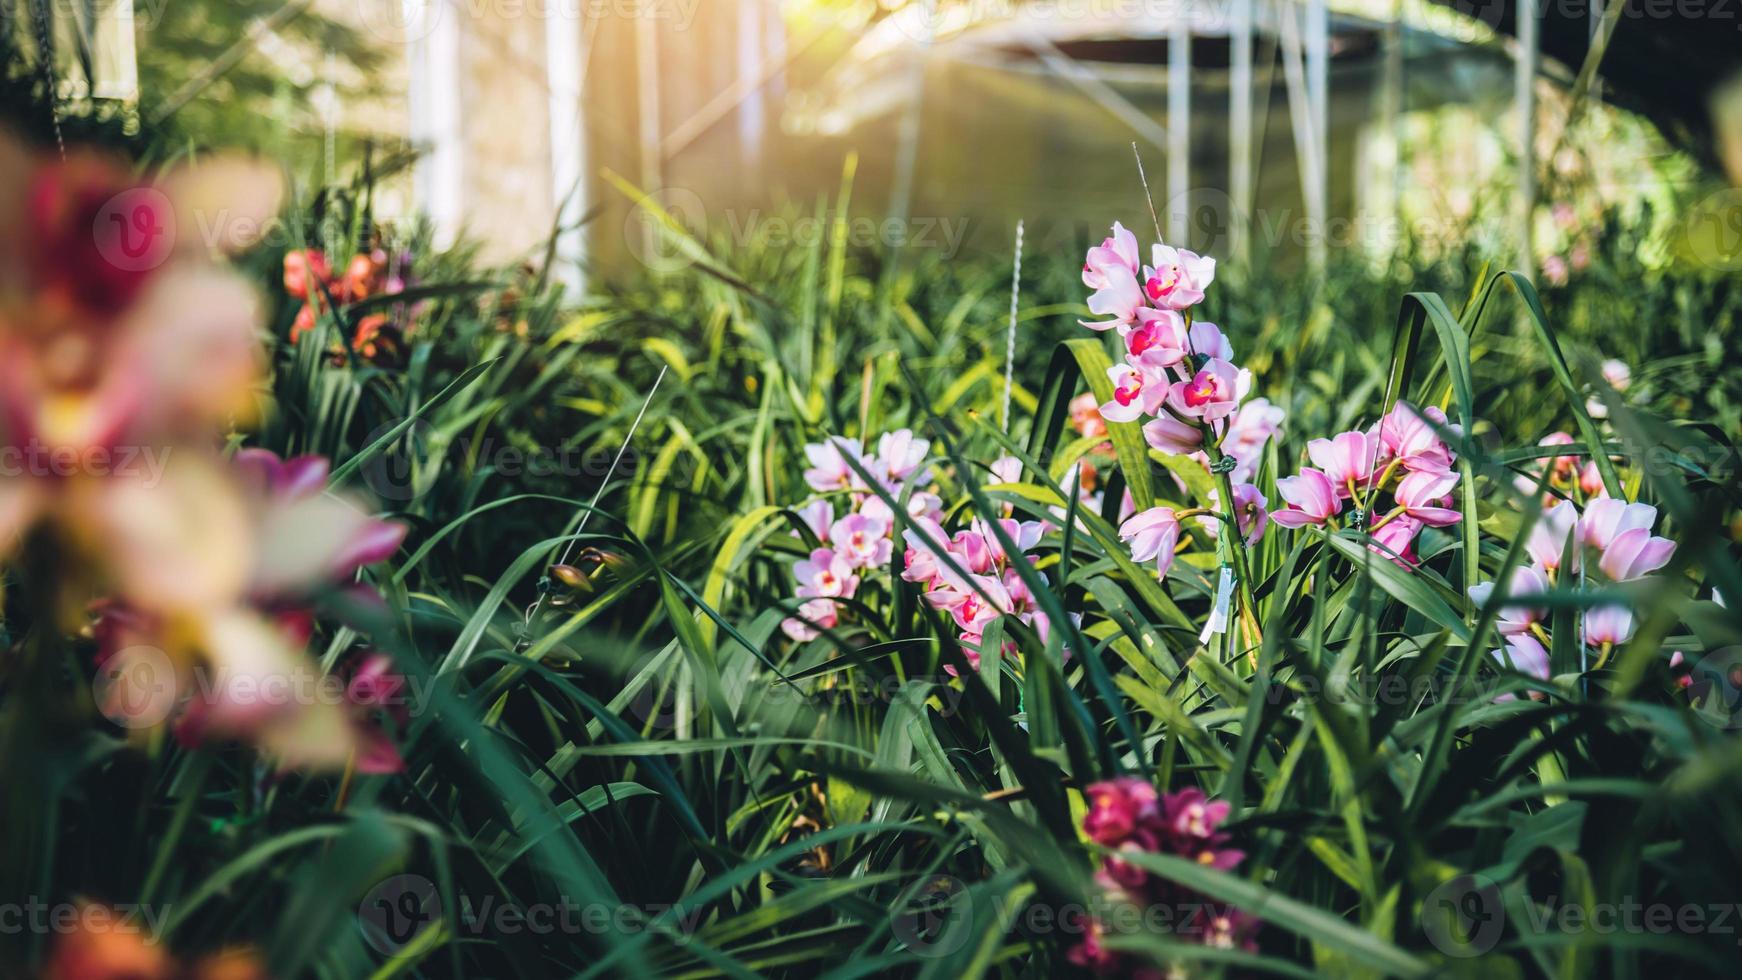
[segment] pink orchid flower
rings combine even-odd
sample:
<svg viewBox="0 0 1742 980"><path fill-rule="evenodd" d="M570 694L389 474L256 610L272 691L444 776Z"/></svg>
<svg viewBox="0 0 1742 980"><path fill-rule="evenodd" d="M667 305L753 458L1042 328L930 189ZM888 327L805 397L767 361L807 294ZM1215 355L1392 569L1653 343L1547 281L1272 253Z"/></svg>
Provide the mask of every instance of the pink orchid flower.
<svg viewBox="0 0 1742 980"><path fill-rule="evenodd" d="M1600 551L1608 549L1619 534L1635 529L1649 530L1656 523L1657 511L1652 505L1608 498L1589 501L1576 526L1581 543Z"/></svg>
<svg viewBox="0 0 1742 980"><path fill-rule="evenodd" d="M1334 486L1323 472L1310 467L1304 467L1298 476L1278 479L1277 491L1288 504L1285 508L1270 512L1270 520L1284 527L1297 528L1310 524L1322 525L1331 517L1340 512L1341 503Z"/></svg>
<svg viewBox="0 0 1742 980"><path fill-rule="evenodd" d="M1246 483L1234 484L1235 516L1240 528L1242 540L1249 545L1256 544L1261 538L1268 525L1268 501L1257 487ZM1223 523L1219 516L1205 515L1197 518L1198 523L1212 538L1217 536ZM1219 515L1221 506L1219 489L1211 488L1208 503L1211 509Z"/></svg>
<svg viewBox="0 0 1742 980"><path fill-rule="evenodd" d="M1443 470L1449 468L1455 460L1455 455L1439 436L1437 427L1455 431L1442 411L1431 405L1423 411L1401 401L1378 423L1377 432L1382 448L1381 464L1397 459L1406 469L1417 470L1428 469Z"/></svg>
<svg viewBox="0 0 1742 980"><path fill-rule="evenodd" d="M882 566L888 563L892 554L893 544L889 537L890 525L886 522L856 512L845 517L835 523L830 532L830 540L837 555L853 568Z"/></svg>
<svg viewBox="0 0 1742 980"><path fill-rule="evenodd" d="M1519 604L1512 601L1517 598L1543 594L1549 591L1550 584L1542 572L1532 566L1518 566L1513 569L1508 578L1507 601L1498 611L1496 625L1502 636L1513 636L1531 632L1531 626L1547 622L1548 610ZM1468 589L1469 597L1480 606L1485 606L1491 598L1496 587L1495 583L1481 583Z"/></svg>
<svg viewBox="0 0 1742 980"><path fill-rule="evenodd" d="M1349 500L1357 491L1365 489L1372 476L1372 466L1377 454L1377 445L1364 432L1348 431L1329 439L1313 439L1307 445L1308 455L1316 467L1322 471L1335 488L1339 497Z"/></svg>
<svg viewBox="0 0 1742 980"><path fill-rule="evenodd" d="M800 585L798 595L808 598L821 597L850 597L855 594L859 581L852 568L843 558L827 548L820 548L812 551L809 557L796 563L793 570L794 576Z"/></svg>
<svg viewBox="0 0 1742 980"><path fill-rule="evenodd" d="M1231 342L1216 324L1206 321L1197 321L1191 327L1189 333L1190 352L1198 357L1219 359L1229 361L1234 360L1234 352Z"/></svg>
<svg viewBox="0 0 1742 980"><path fill-rule="evenodd" d="M1174 560L1174 549L1178 542L1181 529L1173 508L1157 506L1141 512L1122 523L1119 529L1120 540L1130 540L1132 560L1139 563L1155 560L1158 578L1165 577Z"/></svg>
<svg viewBox="0 0 1742 980"><path fill-rule="evenodd" d="M1190 454L1201 450L1203 445L1203 432L1198 426L1190 424L1164 412L1144 425L1142 431L1148 445L1161 452L1178 455Z"/></svg>
<svg viewBox="0 0 1742 980"><path fill-rule="evenodd" d="M1174 382L1167 394L1168 405L1182 415L1211 422L1227 417L1238 407L1239 399L1240 373L1231 362L1214 357L1188 381Z"/></svg>
<svg viewBox="0 0 1742 980"><path fill-rule="evenodd" d="M1635 629L1635 621L1632 613L1627 607L1616 604L1607 604L1587 610L1583 618L1583 642L1590 646L1619 645L1631 639Z"/></svg>
<svg viewBox="0 0 1742 980"><path fill-rule="evenodd" d="M828 544L829 530L834 521L834 507L828 499L819 499L795 511L807 528L808 527L821 543ZM792 533L796 536L798 532L796 530Z"/></svg>
<svg viewBox="0 0 1742 980"><path fill-rule="evenodd" d="M1282 408L1271 405L1264 397L1245 400L1230 419L1221 447L1224 454L1235 457L1236 465L1230 476L1234 483L1249 483L1253 481L1269 440L1279 433L1286 415Z"/></svg>
<svg viewBox="0 0 1742 980"><path fill-rule="evenodd" d="M1159 374L1151 375L1147 370L1124 363L1108 368L1107 373L1113 385L1113 400L1100 405L1100 413L1106 420L1114 422L1132 422L1144 415L1155 415L1168 392L1165 376Z"/></svg>
<svg viewBox="0 0 1742 980"><path fill-rule="evenodd" d="M1083 830L1090 839L1104 846L1114 847L1124 843L1141 827L1161 824L1163 817L1159 797L1154 786L1144 780L1131 777L1121 777L1117 779L1090 784L1085 790L1089 809L1083 819Z"/></svg>
<svg viewBox="0 0 1742 980"><path fill-rule="evenodd" d="M1113 227L1113 234L1100 245L1088 250L1082 276L1085 286L1096 291L1088 299L1087 305L1093 315L1111 318L1100 321L1078 321L1084 326L1098 331L1116 327L1123 333L1135 317L1137 309L1145 305L1143 290L1136 279L1139 266L1138 248L1135 236L1116 221Z"/></svg>
<svg viewBox="0 0 1742 980"><path fill-rule="evenodd" d="M1461 519L1461 514L1448 506L1451 492L1459 480L1459 474L1454 471L1421 470L1410 473L1401 480L1394 494L1397 501L1409 516L1429 526L1445 526L1456 523Z"/></svg>
<svg viewBox="0 0 1742 980"><path fill-rule="evenodd" d="M1552 575L1560 570L1567 540L1574 532L1578 517L1576 510L1570 503L1561 503L1543 512L1526 541L1526 550L1535 564ZM1579 551L1575 548L1573 552L1573 569L1579 565Z"/></svg>
<svg viewBox="0 0 1742 980"><path fill-rule="evenodd" d="M1151 303L1176 310L1184 310L1204 300L1204 292L1214 279L1216 260L1184 249L1179 249L1158 243L1152 247L1152 266L1144 268L1144 294Z"/></svg>
<svg viewBox="0 0 1742 980"><path fill-rule="evenodd" d="M1619 582L1639 579L1663 567L1673 556L1677 546L1675 542L1665 538L1653 536L1647 528L1631 528L1618 534L1603 553L1599 563L1600 569L1613 580Z"/></svg>
<svg viewBox="0 0 1742 980"><path fill-rule="evenodd" d="M899 429L882 435L879 440L877 459L888 478L898 484L904 481L915 472L924 460L929 449L929 440L915 438L910 429Z"/></svg>
<svg viewBox="0 0 1742 980"><path fill-rule="evenodd" d="M1107 434L1106 424L1099 411L1099 403L1092 393L1086 392L1073 399L1069 406L1070 417L1072 426L1081 437L1103 436Z"/></svg>
<svg viewBox="0 0 1742 980"><path fill-rule="evenodd" d="M1425 524L1419 520L1406 514L1392 519L1374 531L1369 550L1386 557L1401 568L1410 569L1419 561L1413 549L1413 542Z"/></svg>
<svg viewBox="0 0 1742 980"><path fill-rule="evenodd" d="M1550 462L1554 475L1558 478L1564 478L1570 476L1578 464L1578 457L1574 455L1552 456ZM1572 445L1575 441L1574 437L1569 433L1562 431L1555 431L1539 440L1538 446L1542 447L1566 445Z"/></svg>
<svg viewBox="0 0 1742 980"><path fill-rule="evenodd" d="M1603 481L1601 472L1594 460L1586 460L1579 472L1579 487L1582 493L1588 498L1607 497L1607 488Z"/></svg>
<svg viewBox="0 0 1742 980"><path fill-rule="evenodd" d="M814 490L825 491L862 487L863 482L848 463L846 453L856 460L862 458L862 447L858 440L836 437L830 437L818 444L806 444L804 451L811 465L803 474L805 480Z"/></svg>
<svg viewBox="0 0 1742 980"><path fill-rule="evenodd" d="M1490 651L1490 655L1504 667L1508 667L1524 675L1545 681L1550 678L1550 666L1548 652L1539 641L1528 635L1521 634L1506 638L1506 650L1497 649ZM1516 698L1510 693L1497 696L1494 700L1498 703L1511 701ZM1537 692L1532 692L1532 698L1540 697Z"/></svg>
<svg viewBox="0 0 1742 980"><path fill-rule="evenodd" d="M1142 308L1137 311L1137 325L1125 337L1129 358L1147 368L1158 372L1181 363L1191 353L1187 326L1184 317L1176 311Z"/></svg>
<svg viewBox="0 0 1742 980"><path fill-rule="evenodd" d="M782 622L782 630L790 638L799 642L807 642L820 636L819 629L831 629L838 625L838 615L834 601L827 598L813 598L799 605L796 617L789 617Z"/></svg>

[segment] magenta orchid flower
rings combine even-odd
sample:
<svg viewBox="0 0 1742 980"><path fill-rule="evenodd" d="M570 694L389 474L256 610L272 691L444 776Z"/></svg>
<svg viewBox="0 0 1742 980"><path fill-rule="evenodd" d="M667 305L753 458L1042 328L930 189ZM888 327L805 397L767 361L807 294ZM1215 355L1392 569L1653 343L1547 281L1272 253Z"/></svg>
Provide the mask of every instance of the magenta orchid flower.
<svg viewBox="0 0 1742 980"><path fill-rule="evenodd" d="M1137 311L1137 325L1125 337L1129 358L1146 368L1159 371L1179 365L1191 352L1188 331L1184 317L1176 311L1142 308Z"/></svg>
<svg viewBox="0 0 1742 980"><path fill-rule="evenodd" d="M1214 279L1216 260L1185 250L1158 243L1152 247L1151 266L1144 269L1144 294L1150 303L1176 310L1183 310L1203 301L1206 289Z"/></svg>
<svg viewBox="0 0 1742 980"><path fill-rule="evenodd" d="M1341 503L1334 486L1322 471L1306 466L1297 476L1277 479L1277 493L1288 503L1285 508L1271 511L1270 519L1283 527L1298 528L1309 524L1321 525L1340 512Z"/></svg>
<svg viewBox="0 0 1742 980"><path fill-rule="evenodd" d="M926 540L942 543L944 548L948 550L948 535L937 521L927 518L914 520L915 526L904 529L903 536L906 547L904 554L904 569L901 575L902 579L909 582L933 585L943 576L945 569L932 545L928 544Z"/></svg>
<svg viewBox="0 0 1742 980"><path fill-rule="evenodd" d="M1191 327L1189 333L1190 352L1199 357L1232 361L1234 357L1233 347L1226 335L1216 324L1206 321L1197 321Z"/></svg>
<svg viewBox="0 0 1742 980"><path fill-rule="evenodd" d="M1231 362L1213 357L1188 381L1175 382L1166 394L1169 407L1182 415L1210 422L1218 421L1233 413L1238 406L1240 393L1241 373Z"/></svg>
<svg viewBox="0 0 1742 980"><path fill-rule="evenodd" d="M1567 540L1574 532L1578 517L1576 510L1571 504L1561 503L1543 512L1526 540L1526 550L1534 564L1552 575L1560 570ZM1573 552L1574 569L1578 566L1579 551L1575 548Z"/></svg>
<svg viewBox="0 0 1742 980"><path fill-rule="evenodd" d="M1401 568L1411 569L1418 561L1412 544L1424 525L1419 519L1403 514L1390 520L1374 530L1369 550L1386 557Z"/></svg>
<svg viewBox="0 0 1742 980"><path fill-rule="evenodd" d="M1144 415L1155 415L1168 392L1164 374L1152 376L1145 370L1122 363L1108 368L1107 373L1113 385L1113 399L1100 406L1100 413L1106 420L1116 422L1132 422Z"/></svg>
<svg viewBox="0 0 1742 980"><path fill-rule="evenodd" d="M801 520L812 532L821 543L827 544L829 539L829 530L834 521L834 507L828 499L819 499L795 511ZM798 532L796 530L792 533L796 536Z"/></svg>
<svg viewBox="0 0 1742 980"><path fill-rule="evenodd" d="M1619 535L1629 530L1640 529L1650 530L1656 524L1657 510L1652 505L1609 498L1601 498L1587 503L1577 525L1578 535L1582 543L1600 551L1608 549Z"/></svg>
<svg viewBox="0 0 1742 980"><path fill-rule="evenodd" d="M1131 558L1138 563L1155 560L1158 578L1165 577L1174 560L1174 549L1178 542L1181 530L1179 522L1172 508L1158 506L1138 513L1122 523L1119 529L1119 539L1131 541Z"/></svg>

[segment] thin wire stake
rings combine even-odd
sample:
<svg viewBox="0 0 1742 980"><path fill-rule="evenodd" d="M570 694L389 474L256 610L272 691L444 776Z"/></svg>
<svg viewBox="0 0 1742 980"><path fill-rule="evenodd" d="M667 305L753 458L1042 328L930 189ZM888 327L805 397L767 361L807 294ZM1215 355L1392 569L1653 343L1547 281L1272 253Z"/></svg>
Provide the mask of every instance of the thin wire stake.
<svg viewBox="0 0 1742 980"><path fill-rule="evenodd" d="M1131 145L1145 198L1155 229L1158 241L1166 241L1166 237L1163 233L1153 204L1153 200L1144 170L1138 146L1136 141L1132 141Z"/></svg>
<svg viewBox="0 0 1742 980"><path fill-rule="evenodd" d="M603 480L594 493L585 511L580 514L580 518L557 564L567 564L578 542L578 538L597 506L632 440L666 373L669 366L662 366L627 434ZM548 592L541 592L536 602L529 607L524 617L521 643L525 642L525 629L536 615L548 596Z"/></svg>
<svg viewBox="0 0 1742 980"><path fill-rule="evenodd" d="M1008 435L1013 376L1021 266L1022 261L1024 224L1020 218L1016 230L1007 338L1005 375L1001 420L1004 432Z"/></svg>

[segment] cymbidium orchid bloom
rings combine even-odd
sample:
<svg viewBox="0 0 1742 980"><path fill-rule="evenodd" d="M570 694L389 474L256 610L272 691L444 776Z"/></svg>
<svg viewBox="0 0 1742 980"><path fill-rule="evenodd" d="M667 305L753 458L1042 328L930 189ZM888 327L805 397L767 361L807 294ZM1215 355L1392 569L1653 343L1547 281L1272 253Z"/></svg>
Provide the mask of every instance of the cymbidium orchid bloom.
<svg viewBox="0 0 1742 980"><path fill-rule="evenodd" d="M1653 536L1647 528L1635 528L1620 532L1603 552L1598 564L1599 569L1613 581L1622 582L1639 579L1661 568L1670 561L1676 548L1675 542L1664 538Z"/></svg>
<svg viewBox="0 0 1742 980"><path fill-rule="evenodd" d="M1341 511L1341 502L1334 486L1322 471L1305 466L1297 476L1277 480L1277 493L1288 503L1285 508L1270 511L1270 519L1279 525L1291 528L1298 528L1309 524L1322 525Z"/></svg>
<svg viewBox="0 0 1742 980"><path fill-rule="evenodd" d="M1402 568L1408 569L1417 564L1417 557L1413 549L1413 542L1425 524L1416 518L1404 514L1389 519L1373 530L1369 550L1386 557Z"/></svg>
<svg viewBox="0 0 1742 980"><path fill-rule="evenodd" d="M1164 375L1154 375L1144 369L1121 363L1108 369L1108 376L1113 386L1113 400L1100 405L1100 413L1106 420L1116 422L1132 422L1144 415L1154 415L1169 391Z"/></svg>
<svg viewBox="0 0 1742 980"><path fill-rule="evenodd" d="M1098 331L1116 327L1123 333L1135 318L1137 310L1145 305L1143 288L1138 284L1139 259L1137 242L1134 235L1117 222L1113 225L1113 234L1100 245L1089 250L1085 260L1082 277L1085 286L1095 291L1088 299L1087 305L1093 315L1110 318L1102 321L1078 321L1084 326Z"/></svg>
<svg viewBox="0 0 1742 980"><path fill-rule="evenodd" d="M1406 514L1425 525L1438 527L1457 523L1461 518L1460 512L1449 508L1451 492L1459 480L1459 475L1453 471L1423 470L1409 473L1397 485L1394 496Z"/></svg>
<svg viewBox="0 0 1742 980"><path fill-rule="evenodd" d="M1587 610L1582 618L1583 642L1588 646L1607 647L1619 645L1631 640L1635 627L1633 613L1624 605L1606 604Z"/></svg>
<svg viewBox="0 0 1742 980"><path fill-rule="evenodd" d="M1170 414L1165 413L1144 424L1142 431L1148 445L1161 452L1179 455L1189 454L1201 450L1204 438L1202 428L1181 420Z"/></svg>
<svg viewBox="0 0 1742 980"><path fill-rule="evenodd" d="M1377 454L1377 447L1364 432L1348 431L1329 439L1312 439L1307 446L1308 455L1316 467L1322 471L1340 498L1347 499L1364 492L1373 474L1372 467Z"/></svg>
<svg viewBox="0 0 1742 980"><path fill-rule="evenodd" d="M1124 522L1119 529L1120 539L1130 541L1132 560L1140 564L1152 560L1156 563L1157 576L1164 579L1174 560L1176 546L1179 540L1181 528L1173 508L1157 506L1138 513Z"/></svg>
<svg viewBox="0 0 1742 980"><path fill-rule="evenodd" d="M1206 289L1214 279L1215 260L1184 249L1175 248L1159 243L1152 247L1151 266L1144 268L1144 295L1150 304L1176 310L1185 310L1203 301Z"/></svg>
<svg viewBox="0 0 1742 980"><path fill-rule="evenodd" d="M1578 463L1578 458L1575 454L1551 457L1550 465L1553 476L1563 480L1571 476ZM1556 431L1540 439L1537 445L1544 447L1574 444L1575 440L1571 434L1563 431Z"/></svg>
<svg viewBox="0 0 1742 980"><path fill-rule="evenodd" d="M1574 533L1578 520L1577 510L1569 503L1562 503L1543 512L1527 538L1526 550L1535 565L1545 570L1551 578L1561 569L1567 541ZM1575 547L1572 551L1573 569L1579 567L1580 549Z"/></svg>
<svg viewBox="0 0 1742 980"><path fill-rule="evenodd" d="M1532 633L1532 627L1540 627L1548 621L1548 610L1519 604L1511 600L1523 597L1546 594L1551 586L1545 575L1533 566L1516 566L1508 576L1507 601L1498 611L1496 627L1504 637ZM1468 593L1471 599L1480 606L1486 606L1495 591L1495 583L1481 583L1469 588Z"/></svg>
<svg viewBox="0 0 1742 980"><path fill-rule="evenodd" d="M794 576L800 583L798 595L808 598L821 597L852 597L858 586L858 577L853 574L853 567L840 556L827 548L820 548L812 551L808 559L798 562L794 567Z"/></svg>
<svg viewBox="0 0 1742 980"><path fill-rule="evenodd" d="M809 444L804 447L804 452L811 465L804 473L804 480L816 491L827 491L854 488L863 488L862 481L846 459L846 454L851 454L855 460L863 456L860 441L838 437L829 437L819 444Z"/></svg>
<svg viewBox="0 0 1742 980"><path fill-rule="evenodd" d="M1239 404L1240 372L1231 362L1213 357L1189 379L1175 382L1167 392L1167 406L1183 416L1209 422L1218 421L1233 413Z"/></svg>
<svg viewBox="0 0 1742 980"><path fill-rule="evenodd" d="M1228 847L1230 835L1221 829L1231 810L1226 801L1210 801L1195 787L1163 795L1141 778L1122 777L1088 785L1084 791L1088 806L1082 822L1082 837L1107 851L1094 878L1116 900L1148 908L1173 906L1179 916L1172 929L1176 939L1226 948L1254 949L1259 920L1145 871L1127 856L1154 852L1176 855L1208 867L1229 872L1240 864L1245 853ZM1106 923L1091 918L1072 925L1080 930L1084 939L1066 955L1070 961L1102 975L1148 976L1143 967L1108 948L1104 942Z"/></svg>
<svg viewBox="0 0 1742 980"><path fill-rule="evenodd" d="M1124 337L1128 356L1146 369L1160 371L1178 365L1191 354L1187 325L1183 316L1175 311L1144 308L1137 311L1137 325Z"/></svg>
<svg viewBox="0 0 1742 980"><path fill-rule="evenodd" d="M830 539L837 555L851 568L886 565L890 558L893 546L889 536L891 528L888 523L867 516L857 512L838 520L830 530Z"/></svg>
<svg viewBox="0 0 1742 980"><path fill-rule="evenodd" d="M823 628L834 629L848 612L836 600L856 597L870 583L887 583L886 572L896 548L894 529L902 523L908 565L912 565L915 526L942 532L937 523L943 516L942 505L923 466L931 444L905 428L884 433L875 441L876 453L869 453L861 440L832 436L804 447L808 465L803 476L809 487L832 496L811 501L795 511L822 546L792 566L796 598L805 600L782 625L783 632L799 643L815 639ZM906 508L899 516L884 495ZM853 464L870 475L873 486L868 485ZM927 582L941 572L937 569L928 569Z"/></svg>
<svg viewBox="0 0 1742 980"><path fill-rule="evenodd" d="M1381 444L1380 465L1386 465L1394 460L1408 470L1446 470L1455 462L1455 455L1440 437L1439 430L1456 431L1456 427L1450 425L1443 411L1431 405L1422 411L1400 400L1377 425L1376 432Z"/></svg>
<svg viewBox="0 0 1742 980"><path fill-rule="evenodd" d="M1508 667L1519 673L1545 681L1550 678L1550 665L1548 651L1538 640L1527 634L1516 634L1506 637L1506 648L1491 650L1490 655L1503 667ZM1498 703L1513 701L1515 696L1502 693L1493 699ZM1532 691L1529 696L1534 700L1542 699L1541 693Z"/></svg>

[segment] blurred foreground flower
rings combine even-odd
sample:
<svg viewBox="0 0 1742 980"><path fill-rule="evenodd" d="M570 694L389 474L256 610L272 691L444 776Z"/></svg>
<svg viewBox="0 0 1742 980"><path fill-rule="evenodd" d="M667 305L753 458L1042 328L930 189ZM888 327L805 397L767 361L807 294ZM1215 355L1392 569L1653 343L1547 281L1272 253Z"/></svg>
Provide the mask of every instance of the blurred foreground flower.
<svg viewBox="0 0 1742 980"><path fill-rule="evenodd" d="M268 976L257 954L244 946L225 950L188 962L179 962L129 916L102 905L80 904L73 929L59 936L43 971L43 980L267 980Z"/></svg>

